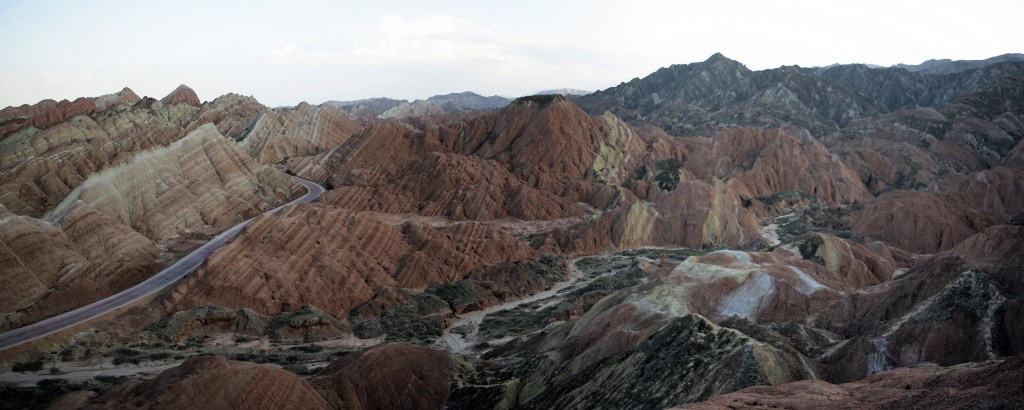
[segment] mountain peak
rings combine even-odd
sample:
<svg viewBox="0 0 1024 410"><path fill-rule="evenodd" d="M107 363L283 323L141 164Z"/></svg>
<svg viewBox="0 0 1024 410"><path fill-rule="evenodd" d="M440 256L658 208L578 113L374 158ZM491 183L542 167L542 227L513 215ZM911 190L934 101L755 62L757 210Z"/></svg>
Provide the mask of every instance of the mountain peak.
<svg viewBox="0 0 1024 410"><path fill-rule="evenodd" d="M712 62L720 60L731 60L720 52L716 52L705 61L706 62Z"/></svg>
<svg viewBox="0 0 1024 410"><path fill-rule="evenodd" d="M543 106L551 103L558 102L566 101L566 99L563 95L559 94L549 94L547 95L536 95L519 97L513 101L513 104L536 104Z"/></svg>
<svg viewBox="0 0 1024 410"><path fill-rule="evenodd" d="M201 104L201 102L195 92L191 88L184 84L181 84L173 91L162 99L161 102L168 105L172 104L185 103L191 105L197 106Z"/></svg>
<svg viewBox="0 0 1024 410"><path fill-rule="evenodd" d="M729 58L719 52L716 52L703 62L706 64L725 63L729 63L743 65L739 61Z"/></svg>
<svg viewBox="0 0 1024 410"><path fill-rule="evenodd" d="M462 92L455 92L447 94L439 95L435 95L430 97L425 100L427 101L437 101L448 100L454 98L460 97L475 98L487 98L472 91L464 91Z"/></svg>

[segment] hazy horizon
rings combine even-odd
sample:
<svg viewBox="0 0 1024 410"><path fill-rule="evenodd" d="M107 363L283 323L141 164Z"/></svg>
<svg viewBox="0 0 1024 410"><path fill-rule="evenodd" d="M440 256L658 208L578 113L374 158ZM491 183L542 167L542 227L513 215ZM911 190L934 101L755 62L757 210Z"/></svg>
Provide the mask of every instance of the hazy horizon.
<svg viewBox="0 0 1024 410"><path fill-rule="evenodd" d="M3 34L0 107L107 94L128 87L140 95L161 98L180 84L190 85L204 101L231 92L253 96L269 107L379 97L413 100L462 91L513 97L556 88L604 89L671 65L703 61L718 51L756 71L786 65L817 66L852 63L882 65L917 64L930 59L974 60L1024 51L1024 26L1015 21L1024 11L1024 3L1007 1L864 2L833 4L801 0L779 4L746 0L732 2L708 1L682 2L642 1L629 3L568 1L551 4L539 1L490 4L460 0L438 4L404 1L381 4L311 1L282 4L261 1L204 3L195 1L149 4L117 1L85 2L7 1L0 12Z"/></svg>

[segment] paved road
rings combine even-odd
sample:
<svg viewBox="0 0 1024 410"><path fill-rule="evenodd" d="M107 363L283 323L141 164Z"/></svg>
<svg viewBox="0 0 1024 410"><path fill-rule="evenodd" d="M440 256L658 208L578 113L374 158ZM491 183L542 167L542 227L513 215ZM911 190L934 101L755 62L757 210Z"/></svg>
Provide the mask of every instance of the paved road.
<svg viewBox="0 0 1024 410"><path fill-rule="evenodd" d="M177 281L196 268L211 254L229 241L255 218L240 223L224 232L162 271L133 287L86 306L0 335L0 351L5 349L43 337L104 315L152 294ZM324 190L320 185L297 177L292 177L307 188L307 194L289 203L264 213L270 215L278 215L284 208L295 204L308 203L320 197Z"/></svg>

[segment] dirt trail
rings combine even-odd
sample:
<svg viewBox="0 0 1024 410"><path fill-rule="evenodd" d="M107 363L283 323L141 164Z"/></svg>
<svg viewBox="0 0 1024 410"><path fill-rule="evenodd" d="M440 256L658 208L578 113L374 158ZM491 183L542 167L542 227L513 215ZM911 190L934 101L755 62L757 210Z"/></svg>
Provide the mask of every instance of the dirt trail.
<svg viewBox="0 0 1024 410"><path fill-rule="evenodd" d="M585 286L600 276L584 276L575 263L582 258L577 258L569 261L568 279L557 283L549 289L521 299L500 304L484 309L463 314L457 320L453 322L444 330L441 340L437 342L437 347L459 354L472 355L471 347L478 343L479 327L485 317L497 312L513 309L522 305L551 298L556 298L574 284L576 288ZM453 330L461 327L468 327L470 331L465 335L453 332Z"/></svg>
<svg viewBox="0 0 1024 410"><path fill-rule="evenodd" d="M63 373L57 374L51 374L48 369L35 372L10 372L0 373L0 382L7 382L23 387L35 386L38 381L48 379L62 379L72 383L79 383L91 380L95 380L97 376L138 376L155 375L180 364L183 360L177 360L172 362L156 361L136 365L116 366L108 362L92 365L70 364L62 363L57 366Z"/></svg>

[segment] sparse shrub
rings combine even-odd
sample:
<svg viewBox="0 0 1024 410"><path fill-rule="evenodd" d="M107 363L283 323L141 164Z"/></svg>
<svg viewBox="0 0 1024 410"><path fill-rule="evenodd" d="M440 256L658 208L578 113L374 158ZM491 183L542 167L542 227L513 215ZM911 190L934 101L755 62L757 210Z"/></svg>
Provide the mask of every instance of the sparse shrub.
<svg viewBox="0 0 1024 410"><path fill-rule="evenodd" d="M112 362L113 365L118 366L124 364L137 364L141 363L138 357L127 357L121 356L123 357L115 357Z"/></svg>
<svg viewBox="0 0 1024 410"><path fill-rule="evenodd" d="M257 362L259 358L259 356L253 353L237 353L232 356L232 360L238 361Z"/></svg>
<svg viewBox="0 0 1024 410"><path fill-rule="evenodd" d="M43 366L43 360L32 360L34 361L23 362L19 362L15 363L12 367L12 371L17 372L33 372L41 370Z"/></svg>
<svg viewBox="0 0 1024 410"><path fill-rule="evenodd" d="M102 383L116 384L126 378L124 376L102 375L95 376L95 380Z"/></svg>
<svg viewBox="0 0 1024 410"><path fill-rule="evenodd" d="M170 357L170 353L166 352L155 352L157 353L152 353L147 356L147 359L155 361L165 360L169 358Z"/></svg>
<svg viewBox="0 0 1024 410"><path fill-rule="evenodd" d="M294 346L289 349L291 350L300 351L306 353L316 353L324 350L323 346L313 345L306 345L302 346Z"/></svg>
<svg viewBox="0 0 1024 410"><path fill-rule="evenodd" d="M113 355L117 357L133 357L138 356L143 352L128 348L119 348L113 352Z"/></svg>

